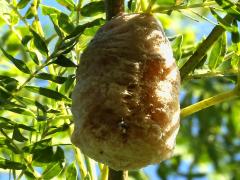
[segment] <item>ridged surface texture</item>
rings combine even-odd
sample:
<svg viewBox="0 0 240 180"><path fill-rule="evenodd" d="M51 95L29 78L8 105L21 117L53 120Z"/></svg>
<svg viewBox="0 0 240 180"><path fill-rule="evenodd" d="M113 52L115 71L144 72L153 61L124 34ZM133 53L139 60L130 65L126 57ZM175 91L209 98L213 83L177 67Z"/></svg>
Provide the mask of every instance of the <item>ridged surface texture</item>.
<svg viewBox="0 0 240 180"><path fill-rule="evenodd" d="M83 153L92 158L107 165L116 170L122 170L137 169L150 164L158 163L170 157L174 149L176 136L179 128L179 94L180 80L179 71L174 60L171 47L169 42L165 36L160 22L151 15L143 14L129 14L116 17L101 27L82 55L80 63L77 70L77 83L73 92L72 97L73 102L72 109L75 124L73 133L71 138L73 143L80 148Z"/></svg>

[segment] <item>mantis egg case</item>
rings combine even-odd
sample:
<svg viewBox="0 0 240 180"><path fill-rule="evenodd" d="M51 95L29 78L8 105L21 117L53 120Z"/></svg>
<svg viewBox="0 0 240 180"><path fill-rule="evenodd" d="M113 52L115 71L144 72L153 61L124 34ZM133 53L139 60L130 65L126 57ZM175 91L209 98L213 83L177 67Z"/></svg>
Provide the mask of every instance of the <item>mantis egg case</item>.
<svg viewBox="0 0 240 180"><path fill-rule="evenodd" d="M164 33L160 22L151 15L147 14L126 14L115 17L100 28L81 56L81 61L77 70L77 83L72 95L72 111L74 118L75 127L72 136L72 141L84 153L91 158L103 163L116 170L122 170L137 169L150 164L158 163L170 157L174 149L176 136L179 128L179 115L180 111L179 102L179 96L180 80L179 71L174 60L170 44Z"/></svg>

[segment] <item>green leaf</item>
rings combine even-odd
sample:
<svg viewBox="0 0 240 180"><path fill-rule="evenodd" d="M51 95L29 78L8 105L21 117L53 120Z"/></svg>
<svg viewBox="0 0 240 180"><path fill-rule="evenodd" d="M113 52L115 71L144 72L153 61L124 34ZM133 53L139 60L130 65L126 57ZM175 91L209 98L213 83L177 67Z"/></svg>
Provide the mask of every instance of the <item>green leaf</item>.
<svg viewBox="0 0 240 180"><path fill-rule="evenodd" d="M240 8L233 2L229 0L216 0L216 1L218 4L219 5L229 14L230 14L236 18L236 19L240 20Z"/></svg>
<svg viewBox="0 0 240 180"><path fill-rule="evenodd" d="M56 149L52 147L54 146L47 146L40 149L32 149L31 153L33 154L34 165L35 164L41 165L41 163L47 163L60 162L64 162L65 158L63 149L60 147L58 145L56 151L53 150Z"/></svg>
<svg viewBox="0 0 240 180"><path fill-rule="evenodd" d="M25 88L32 92L39 94L52 99L58 100L62 101L60 100L65 100L69 101L71 100L62 94L56 91L49 89L40 87L30 86L25 86Z"/></svg>
<svg viewBox="0 0 240 180"><path fill-rule="evenodd" d="M223 62L224 58L224 57L226 53L227 44L226 33L224 33L215 43L211 51L209 58L208 65L211 70L214 70L215 69Z"/></svg>
<svg viewBox="0 0 240 180"><path fill-rule="evenodd" d="M49 16L51 20L51 21L53 24L54 28L56 32L62 41L63 36L64 36L61 30L57 24L57 20L58 22L57 17L56 15L51 15Z"/></svg>
<svg viewBox="0 0 240 180"><path fill-rule="evenodd" d="M6 110L19 114L29 116L35 117L35 114L31 111L27 109L18 107L9 107L5 108Z"/></svg>
<svg viewBox="0 0 240 180"><path fill-rule="evenodd" d="M60 110L52 109L48 109L47 112L50 113L56 114L57 113L61 113L61 111Z"/></svg>
<svg viewBox="0 0 240 180"><path fill-rule="evenodd" d="M74 47L77 43L79 38L77 35L76 37L74 37L70 39L69 39L62 43L58 49L58 52L56 53L56 57L60 56L60 55L69 53Z"/></svg>
<svg viewBox="0 0 240 180"><path fill-rule="evenodd" d="M0 99L1 97L0 102L3 102L4 104L4 101L11 97L11 94L4 88L0 86Z"/></svg>
<svg viewBox="0 0 240 180"><path fill-rule="evenodd" d="M33 30L32 29L30 30L33 35L34 39L34 44L39 51L44 55L47 56L48 54L48 49L46 44L43 38Z"/></svg>
<svg viewBox="0 0 240 180"><path fill-rule="evenodd" d="M233 26L235 30L236 31L231 32L231 39L233 44L233 48L236 54L236 56L240 56L240 29L238 28L238 24L236 20L233 21ZM240 59L237 57L235 57L235 59Z"/></svg>
<svg viewBox="0 0 240 180"><path fill-rule="evenodd" d="M9 140L6 140L6 143L5 141L7 148L8 146L8 150L9 149L16 154L20 154L21 152L14 146L12 144Z"/></svg>
<svg viewBox="0 0 240 180"><path fill-rule="evenodd" d="M25 105L30 105L28 104L33 105L34 105L38 108L43 112L46 112L47 106L42 105L41 103L37 101L26 97L21 96L17 96L16 94L15 99L16 99L20 102Z"/></svg>
<svg viewBox="0 0 240 180"><path fill-rule="evenodd" d="M235 53L232 57L231 62L231 67L228 67L228 69L232 69L232 68L237 70L238 68L238 66L240 62L240 56L239 56L236 54ZM225 69L227 69L226 67Z"/></svg>
<svg viewBox="0 0 240 180"><path fill-rule="evenodd" d="M31 73L29 69L25 63L21 60L15 58L9 54L1 47L0 48L5 56L16 66L19 70L27 74L30 74Z"/></svg>
<svg viewBox="0 0 240 180"><path fill-rule="evenodd" d="M48 163L52 162L53 156L54 155L53 148L52 146L46 146L45 148L41 149L37 149L32 152L33 154L33 161L39 162L42 163Z"/></svg>
<svg viewBox="0 0 240 180"><path fill-rule="evenodd" d="M0 122L6 122L6 123L14 125L15 123L9 119L4 117L0 117Z"/></svg>
<svg viewBox="0 0 240 180"><path fill-rule="evenodd" d="M29 54L31 58L36 65L39 65L39 61L37 56L36 53L29 51Z"/></svg>
<svg viewBox="0 0 240 180"><path fill-rule="evenodd" d="M61 55L70 53L73 49L77 43L79 41L75 41L71 46L61 51L60 52L59 54Z"/></svg>
<svg viewBox="0 0 240 180"><path fill-rule="evenodd" d="M58 21L59 27L67 33L69 34L74 30L74 26L69 17L69 16L63 13L60 13L58 16Z"/></svg>
<svg viewBox="0 0 240 180"><path fill-rule="evenodd" d="M14 129L14 126L6 122L1 122L0 120L0 126L1 128L10 130L11 128L11 130Z"/></svg>
<svg viewBox="0 0 240 180"><path fill-rule="evenodd" d="M231 116L231 121L228 123L232 123L233 129L234 129L234 133L232 132L230 132L237 136L237 134L239 134L240 133L240 129L239 116L240 102L238 101L236 102L235 102L231 109L230 118Z"/></svg>
<svg viewBox="0 0 240 180"><path fill-rule="evenodd" d="M135 12L136 7L137 3L137 0L129 0L127 4L128 8L131 12Z"/></svg>
<svg viewBox="0 0 240 180"><path fill-rule="evenodd" d="M25 130L33 132L34 131L36 131L33 127L22 124L16 124L17 127Z"/></svg>
<svg viewBox="0 0 240 180"><path fill-rule="evenodd" d="M17 5L17 8L22 9L27 6L27 4L32 0L20 0Z"/></svg>
<svg viewBox="0 0 240 180"><path fill-rule="evenodd" d="M66 37L66 39L68 39L72 38L76 36L80 36L84 31L86 28L89 28L93 26L97 26L102 25L105 21L105 20L101 18L97 18L99 19L96 19L90 22L77 26L71 34Z"/></svg>
<svg viewBox="0 0 240 180"><path fill-rule="evenodd" d="M131 171L129 172L129 176L137 180L147 180L150 178L141 170L134 170L136 171Z"/></svg>
<svg viewBox="0 0 240 180"><path fill-rule="evenodd" d="M93 1L95 2L91 2L87 4L81 8L81 15L86 16L94 16L98 14L103 13L105 12L105 8L104 1Z"/></svg>
<svg viewBox="0 0 240 180"><path fill-rule="evenodd" d="M95 35L99 28L99 26L92 26L94 27L90 27L85 29L83 34L86 36L94 37L93 36Z"/></svg>
<svg viewBox="0 0 240 180"><path fill-rule="evenodd" d="M172 47L174 52L174 56L177 61L179 61L181 59L182 53L182 49L183 35L178 35L180 36L177 36L174 40L172 44Z"/></svg>
<svg viewBox="0 0 240 180"><path fill-rule="evenodd" d="M0 0L0 16L3 16L10 13L11 10L7 1L5 0Z"/></svg>
<svg viewBox="0 0 240 180"><path fill-rule="evenodd" d="M18 142L23 142L29 140L23 136L18 128L15 126L14 129L12 138L15 140L20 141Z"/></svg>
<svg viewBox="0 0 240 180"><path fill-rule="evenodd" d="M34 180L38 178L36 177L35 176L31 171L30 171L26 170L25 169L24 174L27 178L29 180Z"/></svg>
<svg viewBox="0 0 240 180"><path fill-rule="evenodd" d="M34 13L33 12L32 7L29 7L24 17L27 19L32 19L34 17Z"/></svg>
<svg viewBox="0 0 240 180"><path fill-rule="evenodd" d="M210 10L213 15L217 20L219 24L220 25L225 29L228 31L232 32L233 31L235 30L231 27L231 23L223 20L223 18L221 18L221 16L216 13L211 7Z"/></svg>
<svg viewBox="0 0 240 180"><path fill-rule="evenodd" d="M22 170L26 169L26 166L25 165L21 163L8 160L1 157L0 158L0 168L7 169Z"/></svg>
<svg viewBox="0 0 240 180"><path fill-rule="evenodd" d="M205 175L206 177L206 173L194 173L188 172L190 173L177 173L180 175L187 178L188 179L195 179L196 178L197 179L202 177L203 179Z"/></svg>
<svg viewBox="0 0 240 180"><path fill-rule="evenodd" d="M28 146L23 147L23 151L30 153L33 153L38 150L44 149L49 146L51 145L51 143L52 139L50 138L46 139L44 139L34 143Z"/></svg>
<svg viewBox="0 0 240 180"><path fill-rule="evenodd" d="M75 164L76 163L74 163L70 164L67 168L66 173L66 178L69 180L77 180L77 170Z"/></svg>
<svg viewBox="0 0 240 180"><path fill-rule="evenodd" d="M40 79L49 80L56 83L61 84L62 84L68 79L66 77L51 75L53 74L44 73L40 73L35 76L35 77Z"/></svg>
<svg viewBox="0 0 240 180"><path fill-rule="evenodd" d="M45 134L46 136L57 133L57 132L61 132L65 131L69 129L70 125L66 123L65 123L61 126L57 127L52 130L49 131Z"/></svg>
<svg viewBox="0 0 240 180"><path fill-rule="evenodd" d="M10 108L15 107L24 108L24 107L20 105L10 101L11 100L5 99L6 100L2 99L1 100L2 96L0 99L0 110L8 110ZM1 94L0 95L1 96Z"/></svg>
<svg viewBox="0 0 240 180"><path fill-rule="evenodd" d="M6 144L6 139L2 137L0 137L0 145L2 146Z"/></svg>
<svg viewBox="0 0 240 180"><path fill-rule="evenodd" d="M35 129L33 127L22 124L20 124L16 123L16 122L4 117L0 117L0 123L3 123L4 122L12 126L13 127L15 127L30 131L35 131Z"/></svg>
<svg viewBox="0 0 240 180"><path fill-rule="evenodd" d="M64 162L65 160L64 150L59 146L57 146L57 149L55 153L54 152L53 160L56 161L60 162Z"/></svg>
<svg viewBox="0 0 240 180"><path fill-rule="evenodd" d="M25 47L28 43L32 38L32 36L28 35L27 35L23 37L21 42Z"/></svg>
<svg viewBox="0 0 240 180"><path fill-rule="evenodd" d="M74 0L56 0L57 2L71 11L74 11L75 9L75 5L73 1Z"/></svg>
<svg viewBox="0 0 240 180"><path fill-rule="evenodd" d="M43 121L49 120L48 119L46 115L40 116L41 115L37 116L37 120L38 122Z"/></svg>
<svg viewBox="0 0 240 180"><path fill-rule="evenodd" d="M66 81L63 85L62 87L61 85L60 92L64 94L70 93L69 92L72 88L74 83L75 77L75 75L69 75Z"/></svg>
<svg viewBox="0 0 240 180"><path fill-rule="evenodd" d="M84 178L84 180L91 180L91 177L88 171L87 174Z"/></svg>
<svg viewBox="0 0 240 180"><path fill-rule="evenodd" d="M40 7L42 10L42 14L45 15L60 14L61 12L57 9L56 8L44 5L41 4Z"/></svg>
<svg viewBox="0 0 240 180"><path fill-rule="evenodd" d="M159 5L164 6L169 5L167 6L174 5L176 4L176 0L158 0L155 2Z"/></svg>
<svg viewBox="0 0 240 180"><path fill-rule="evenodd" d="M0 75L0 86L3 86L6 90L11 92L15 90L16 90L17 87L19 83L16 79L6 76Z"/></svg>
<svg viewBox="0 0 240 180"><path fill-rule="evenodd" d="M50 179L58 175L63 170L63 166L62 163L58 162L56 162L52 163L48 164L48 165L42 174L42 178L45 179Z"/></svg>
<svg viewBox="0 0 240 180"><path fill-rule="evenodd" d="M58 56L58 57L54 62L53 60L53 64L55 64L59 65L63 67L77 67L77 65L75 64L68 58L63 55L62 55Z"/></svg>

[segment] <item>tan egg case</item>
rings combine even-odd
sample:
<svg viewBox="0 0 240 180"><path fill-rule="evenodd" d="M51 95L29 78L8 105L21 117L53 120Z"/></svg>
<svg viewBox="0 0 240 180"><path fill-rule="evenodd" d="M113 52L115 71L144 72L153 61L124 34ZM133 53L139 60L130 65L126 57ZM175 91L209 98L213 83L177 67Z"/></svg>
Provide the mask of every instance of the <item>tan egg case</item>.
<svg viewBox="0 0 240 180"><path fill-rule="evenodd" d="M116 170L122 170L137 169L150 164L158 163L170 157L171 157L175 144L175 140L179 129L179 115L180 111L179 102L179 96L180 80L179 71L175 62L170 44L164 33L160 22L151 15L145 14L130 14L118 16L106 23L97 33L81 56L81 61L77 70L77 83L72 95L72 111L74 118L75 127L72 136L72 141L84 153L89 157L105 164Z"/></svg>

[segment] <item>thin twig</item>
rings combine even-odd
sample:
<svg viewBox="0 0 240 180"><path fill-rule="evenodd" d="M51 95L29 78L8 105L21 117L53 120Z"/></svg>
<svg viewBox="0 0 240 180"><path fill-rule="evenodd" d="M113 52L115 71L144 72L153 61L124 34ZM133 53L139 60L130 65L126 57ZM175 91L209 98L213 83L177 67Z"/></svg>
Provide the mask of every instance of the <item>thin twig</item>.
<svg viewBox="0 0 240 180"><path fill-rule="evenodd" d="M201 110L209 107L232 99L235 98L239 97L239 92L238 88L236 88L232 90L227 92L221 93L217 95L211 97L203 100L187 107L182 109L181 112L181 118L183 118L195 113Z"/></svg>

